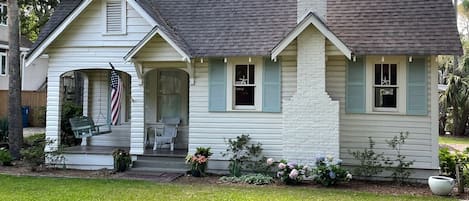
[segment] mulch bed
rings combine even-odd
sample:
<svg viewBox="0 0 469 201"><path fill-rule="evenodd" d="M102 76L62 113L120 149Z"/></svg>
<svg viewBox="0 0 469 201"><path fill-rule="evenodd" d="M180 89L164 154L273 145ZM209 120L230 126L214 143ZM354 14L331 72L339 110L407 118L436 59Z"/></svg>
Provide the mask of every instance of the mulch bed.
<svg viewBox="0 0 469 201"><path fill-rule="evenodd" d="M239 186L251 186L247 184L236 184L219 181L220 176L214 175L200 178L171 173L140 173L136 172L116 173L107 169L92 171L55 169L47 168L42 168L37 171L32 172L30 168L18 161L15 165L10 167L0 166L0 174L3 174L19 176L37 176L50 177L73 178L113 179L148 180L146 181L163 182L171 182L177 184L181 184L194 185L201 184L205 185L209 184L216 185ZM391 182L364 181L352 180L351 182L338 185L331 188L359 192L367 192L379 194L396 195L412 195L431 196L432 194L427 184L415 184L397 185ZM299 186L319 189L326 188L312 183L306 183ZM469 194L467 193L460 195L452 195L455 197L462 199L469 199ZM268 185L280 188L285 188L290 187L279 183Z"/></svg>

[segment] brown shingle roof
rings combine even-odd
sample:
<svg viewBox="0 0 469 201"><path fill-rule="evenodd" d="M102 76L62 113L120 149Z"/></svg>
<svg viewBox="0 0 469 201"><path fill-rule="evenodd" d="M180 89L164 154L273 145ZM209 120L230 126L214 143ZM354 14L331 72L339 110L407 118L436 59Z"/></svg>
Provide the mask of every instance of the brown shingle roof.
<svg viewBox="0 0 469 201"><path fill-rule="evenodd" d="M271 50L296 26L297 21L296 17L297 1L293 0L136 0L161 26L170 38L193 57L269 55ZM328 9L327 26L357 55L447 55L462 54L462 49L455 21L455 14L450 0L328 0ZM81 0L63 0L51 18L42 30L38 39L32 49L36 49L59 25L70 14L77 8Z"/></svg>
<svg viewBox="0 0 469 201"><path fill-rule="evenodd" d="M455 12L452 4L450 0L345 0L328 0L328 10L327 23L331 30L351 48L355 55L449 55L462 54L462 49L456 24Z"/></svg>

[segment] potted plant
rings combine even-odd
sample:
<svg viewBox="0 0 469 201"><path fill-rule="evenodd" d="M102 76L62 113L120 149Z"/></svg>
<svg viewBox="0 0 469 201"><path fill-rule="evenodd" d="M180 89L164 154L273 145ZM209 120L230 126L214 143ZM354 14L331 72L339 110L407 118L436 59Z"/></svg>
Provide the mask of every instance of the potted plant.
<svg viewBox="0 0 469 201"><path fill-rule="evenodd" d="M131 157L128 151L121 149L115 149L112 154L114 159L114 170L117 172L122 172L126 171L129 167L131 163Z"/></svg>
<svg viewBox="0 0 469 201"><path fill-rule="evenodd" d="M191 175L195 177L198 177L205 176L205 172L207 168L208 161L209 157L213 154L210 151L210 147L207 148L203 147L198 147L193 155L189 154L186 158L186 163L190 165L191 169Z"/></svg>

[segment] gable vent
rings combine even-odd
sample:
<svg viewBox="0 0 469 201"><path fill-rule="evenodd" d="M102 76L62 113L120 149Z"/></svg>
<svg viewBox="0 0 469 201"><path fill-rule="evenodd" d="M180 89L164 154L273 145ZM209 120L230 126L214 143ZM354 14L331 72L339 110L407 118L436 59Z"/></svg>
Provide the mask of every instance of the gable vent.
<svg viewBox="0 0 469 201"><path fill-rule="evenodd" d="M122 1L118 0L119 1L107 1L106 4L106 32L109 33L122 33L123 31L123 15L122 10L123 12L122 5Z"/></svg>

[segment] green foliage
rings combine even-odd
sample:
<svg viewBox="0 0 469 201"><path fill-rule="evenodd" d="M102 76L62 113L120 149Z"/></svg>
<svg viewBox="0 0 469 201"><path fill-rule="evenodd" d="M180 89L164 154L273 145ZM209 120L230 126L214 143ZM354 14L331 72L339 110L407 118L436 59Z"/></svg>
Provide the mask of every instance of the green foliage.
<svg viewBox="0 0 469 201"><path fill-rule="evenodd" d="M127 170L132 162L131 157L128 151L121 149L115 149L112 154L114 161L114 170L117 172L123 172Z"/></svg>
<svg viewBox="0 0 469 201"><path fill-rule="evenodd" d="M191 172L192 176L205 176L205 174L207 167L209 157L212 155L211 149L209 146L208 148L202 147L198 147L193 155L189 154L186 157L186 164L189 164L191 167Z"/></svg>
<svg viewBox="0 0 469 201"><path fill-rule="evenodd" d="M353 151L353 152L349 150L349 152L354 158L356 160L360 161L360 166L356 167L354 170L354 174L358 176L369 177L374 176L382 172L383 170L382 164L381 162L383 158L383 153L377 153L374 151L374 147L375 143L370 136L369 139L369 147L364 149L364 151Z"/></svg>
<svg viewBox="0 0 469 201"><path fill-rule="evenodd" d="M39 34L40 29L42 28L49 19L52 14L59 3L59 0L18 0L20 12L21 31L26 37L32 41L36 40Z"/></svg>
<svg viewBox="0 0 469 201"><path fill-rule="evenodd" d="M385 162L386 166L387 164L387 169L391 171L392 172L391 176L393 180L400 184L404 183L409 177L410 176L412 172L409 168L413 165L414 161L410 161L406 159L406 156L401 153L401 146L405 144L405 141L408 137L409 133L407 132L401 132L399 136L394 136L394 138L390 140L386 140L386 141L391 148L396 152L396 157L393 159L386 157Z"/></svg>
<svg viewBox="0 0 469 201"><path fill-rule="evenodd" d="M238 177L240 176L243 169L250 171L263 171L257 169L258 167L262 168L261 164L265 163L265 159L262 155L262 148L260 143L255 144L251 144L249 135L242 134L241 136L237 136L236 139L230 139L225 143L229 146L224 153L223 151L222 156L229 156L230 160L229 167L230 175Z"/></svg>
<svg viewBox="0 0 469 201"><path fill-rule="evenodd" d="M352 176L345 168L341 167L342 160L338 159L336 160L335 161L333 157L320 157L316 159L316 166L313 170L313 179L315 182L324 186L332 186L337 184L341 182L347 182L351 180Z"/></svg>
<svg viewBox="0 0 469 201"><path fill-rule="evenodd" d="M4 117L2 118L0 118L0 142L7 142L8 138L8 118Z"/></svg>
<svg viewBox="0 0 469 201"><path fill-rule="evenodd" d="M265 185L269 184L274 183L274 179L270 176L268 176L261 174L246 174L248 175L243 175L239 177L227 177L225 176L220 178L220 181L234 183L241 183L257 185Z"/></svg>
<svg viewBox="0 0 469 201"><path fill-rule="evenodd" d="M284 183L288 185L295 185L300 183L307 177L309 173L309 169L308 166L299 165L295 163L291 162L287 162L286 160L281 160L278 164L277 178L278 177Z"/></svg>
<svg viewBox="0 0 469 201"><path fill-rule="evenodd" d="M12 164L13 158L8 150L4 148L0 148L0 163L4 166L11 166Z"/></svg>
<svg viewBox="0 0 469 201"><path fill-rule="evenodd" d="M38 124L38 126L45 126L46 122L46 106L38 106L33 108L34 113L33 114L33 118L37 120Z"/></svg>
<svg viewBox="0 0 469 201"><path fill-rule="evenodd" d="M66 102L62 105L61 130L61 141L62 145L67 146L75 146L80 144L81 140L76 138L75 137L71 128L70 124L69 119L73 117L82 116L82 107L79 106L74 103L70 102Z"/></svg>
<svg viewBox="0 0 469 201"><path fill-rule="evenodd" d="M440 95L440 102L442 109L442 113L445 114L450 113L450 119L453 125L452 131L453 135L464 135L469 115L469 85L468 78L464 78L456 75L450 75L448 82L448 87L446 91ZM468 63L469 66L469 60Z"/></svg>
<svg viewBox="0 0 469 201"><path fill-rule="evenodd" d="M21 155L22 155L24 161L28 164L29 164L32 171L36 171L38 167L43 165L45 161L45 154L44 150L47 143L45 138L45 134L37 134L24 138L24 147L21 151Z"/></svg>
<svg viewBox="0 0 469 201"><path fill-rule="evenodd" d="M463 152L462 152L455 150L454 152L450 152L449 148L445 147L446 148L440 148L439 152L440 170L442 175L447 176L454 178L456 178L456 164L460 164L464 166L465 167L468 163L469 165L469 153L467 149Z"/></svg>

